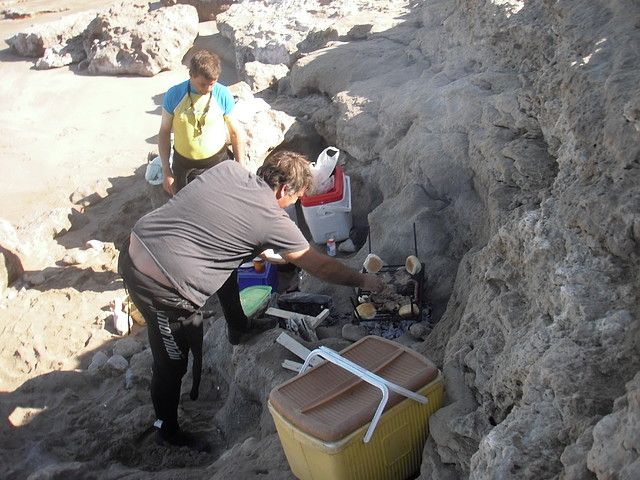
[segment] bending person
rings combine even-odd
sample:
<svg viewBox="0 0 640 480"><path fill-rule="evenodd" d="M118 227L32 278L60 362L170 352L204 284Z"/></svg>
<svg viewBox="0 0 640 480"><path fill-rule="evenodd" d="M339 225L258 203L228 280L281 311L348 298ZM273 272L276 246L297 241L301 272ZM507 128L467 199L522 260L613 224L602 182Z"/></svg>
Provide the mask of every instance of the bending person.
<svg viewBox="0 0 640 480"><path fill-rule="evenodd" d="M119 269L132 300L146 320L153 359L151 395L160 428L156 433L157 441L201 450L206 448L198 438L181 430L177 416L182 379L187 369L189 350L193 353L194 383L190 394L193 399L197 398L202 352L204 305L213 294L217 294L226 322L229 343L236 345L255 333L274 327L276 322L248 319L243 312L239 297L237 267L268 249L323 281L380 292L383 287L381 280L374 275L361 273L312 248L299 229L283 209L295 203L314 182L306 157L292 152L279 152L266 160L254 175L235 162L222 162L197 177L186 190L166 204L141 218L135 225L130 236L130 245L120 253Z"/></svg>

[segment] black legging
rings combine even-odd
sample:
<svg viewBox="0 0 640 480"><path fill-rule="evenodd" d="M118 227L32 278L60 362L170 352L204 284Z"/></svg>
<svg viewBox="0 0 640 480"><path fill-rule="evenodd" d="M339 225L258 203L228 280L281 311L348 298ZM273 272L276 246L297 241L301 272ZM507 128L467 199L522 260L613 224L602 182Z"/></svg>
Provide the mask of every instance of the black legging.
<svg viewBox="0 0 640 480"><path fill-rule="evenodd" d="M131 299L146 321L150 347L152 351L153 359L151 386L151 397L157 418L163 422L162 429L168 431L174 431L178 429L177 413L179 404L182 379L187 370L189 350L193 352L193 384L190 397L195 400L198 394L202 361L203 319L215 313L199 309L183 297L174 289L161 284L137 270L130 259L127 242L120 254L119 263L119 272L123 279ZM248 322L240 302L237 279L237 271L235 269L217 293L226 320L230 327L241 330L245 329Z"/></svg>

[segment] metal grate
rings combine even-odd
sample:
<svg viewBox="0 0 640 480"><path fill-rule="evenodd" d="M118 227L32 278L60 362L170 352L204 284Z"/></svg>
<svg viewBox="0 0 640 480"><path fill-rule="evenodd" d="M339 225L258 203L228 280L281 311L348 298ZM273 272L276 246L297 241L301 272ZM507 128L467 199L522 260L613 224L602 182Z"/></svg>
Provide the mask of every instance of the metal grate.
<svg viewBox="0 0 640 480"><path fill-rule="evenodd" d="M376 275L390 277L389 283L395 286L395 291L399 298L399 302L392 301L389 303L397 304L399 308L391 308L391 305L378 301L381 297L374 295L373 297L370 292L358 288L356 291L356 299L354 302L353 323L383 321L398 321L407 320L420 321L420 315L409 318L402 318L398 312L400 306L410 304L417 305L421 313L423 309L423 290L425 265L423 263L419 273L411 276L406 270L404 265L385 265ZM355 309L360 302L357 300L366 297L376 306L377 313L374 319L360 319ZM399 276L403 277L401 281L396 282Z"/></svg>

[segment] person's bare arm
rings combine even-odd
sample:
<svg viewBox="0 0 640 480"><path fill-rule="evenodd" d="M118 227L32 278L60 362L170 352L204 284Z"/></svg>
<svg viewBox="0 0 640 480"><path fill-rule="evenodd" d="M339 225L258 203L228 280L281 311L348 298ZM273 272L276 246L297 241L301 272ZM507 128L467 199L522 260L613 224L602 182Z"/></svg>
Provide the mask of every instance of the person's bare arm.
<svg viewBox="0 0 640 480"><path fill-rule="evenodd" d="M170 167L171 139L172 123L173 117L163 110L160 129L158 135L158 145L159 155L162 163L163 177L163 187L165 191L171 195L175 195L175 178Z"/></svg>
<svg viewBox="0 0 640 480"><path fill-rule="evenodd" d="M235 160L243 166L245 163L245 145L246 141L243 128L239 121L231 115L224 118L227 126Z"/></svg>
<svg viewBox="0 0 640 480"><path fill-rule="evenodd" d="M326 282L336 284L348 286L359 287L365 290L375 293L382 291L384 285L380 278L375 275L362 273L343 264L339 261L331 257L322 254L310 247L307 249L291 253L285 253L281 254L283 258L308 272L310 274Z"/></svg>

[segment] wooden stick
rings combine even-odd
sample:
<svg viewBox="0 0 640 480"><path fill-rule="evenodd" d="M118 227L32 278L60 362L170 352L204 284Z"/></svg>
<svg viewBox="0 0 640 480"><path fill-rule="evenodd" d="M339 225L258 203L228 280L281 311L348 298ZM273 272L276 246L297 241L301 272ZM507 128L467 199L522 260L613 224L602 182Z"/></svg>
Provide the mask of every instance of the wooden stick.
<svg viewBox="0 0 640 480"><path fill-rule="evenodd" d="M289 350L301 359L305 360L311 351L302 345L286 333L282 332L276 340L276 342L280 344ZM315 357L310 362L311 366L316 365L322 361L320 357Z"/></svg>
<svg viewBox="0 0 640 480"><path fill-rule="evenodd" d="M300 371L303 365L302 363L296 362L289 360L284 360L282 364L283 368L297 372L301 372Z"/></svg>
<svg viewBox="0 0 640 480"><path fill-rule="evenodd" d="M323 311L315 317L307 318L305 318L309 327L309 328L314 329L318 327L329 315L330 311L329 309L323 309Z"/></svg>
<svg viewBox="0 0 640 480"><path fill-rule="evenodd" d="M278 309L279 308L270 307L265 313L269 315L275 316L287 319L300 319L304 320L308 327L313 330L314 329L327 318L330 312L329 309L324 309L321 313L316 316L306 315L294 312Z"/></svg>

